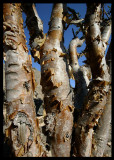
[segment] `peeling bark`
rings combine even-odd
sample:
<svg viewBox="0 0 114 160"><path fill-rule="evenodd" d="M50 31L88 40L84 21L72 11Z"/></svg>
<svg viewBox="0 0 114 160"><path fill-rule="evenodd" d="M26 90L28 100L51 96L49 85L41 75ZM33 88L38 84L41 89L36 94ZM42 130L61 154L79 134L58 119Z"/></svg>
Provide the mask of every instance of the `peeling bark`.
<svg viewBox="0 0 114 160"><path fill-rule="evenodd" d="M15 4L13 3L7 3L3 5L3 35L4 53L6 81L6 102L5 102L7 113L5 124L3 128L7 142L7 138L14 157L42 157L46 156L59 157L70 157L71 147L75 150L74 156L85 157L102 157L108 140L108 131L110 126L111 116L111 92L110 88L111 78L111 55L111 48L110 46L105 59L105 52L111 32L112 23L110 19L103 22L101 19L101 4L97 3L87 4L87 12L84 24L79 18L75 11L71 8L67 8L65 4L59 3L54 4L49 25L48 35L43 33L43 23L38 15L34 4L30 3ZM44 118L47 136L49 140L49 145L51 148L51 154L47 153L42 141L39 126L39 120L36 116L33 99L33 93L35 88L34 75L32 71L32 67L31 56L29 56L24 33L22 16L20 6L27 15L26 24L30 33L30 39L31 53L35 60L36 61L41 64L41 80L42 90L44 94L44 101L46 112ZM90 68L86 65L80 67L78 63L77 51L77 47L81 46L85 39L80 39L76 38L71 41L69 48L70 51L71 65L76 84L75 89L76 89L75 102L72 102L72 92L70 88L68 68L67 62L69 58L63 44L63 32L65 28L65 23L68 24L66 28L72 23L78 26L83 33L86 39L86 52L87 50L86 58ZM73 119L74 106L81 109L81 111L78 116L77 109ZM72 20L68 18L70 16L67 9L74 15ZM73 122L74 120L74 131L72 134ZM92 72L92 82L89 81Z"/></svg>
<svg viewBox="0 0 114 160"><path fill-rule="evenodd" d="M102 40L100 28L100 17L101 5L99 4L87 4L87 12L85 20L86 31L86 35L87 53L87 60L89 63L91 68L93 81L89 84L89 91L84 105L84 109L81 116L79 117L75 131L76 138L77 154L79 156L85 157L89 157L91 156L92 144L92 136L94 131L94 127L103 113L106 102L108 91L109 90L110 78L107 67L105 59L104 54L106 47L106 42L103 41L105 40Z"/></svg>
<svg viewBox="0 0 114 160"><path fill-rule="evenodd" d="M77 155L79 156L86 157L90 157L91 155L92 141L93 129L96 124L97 126L97 121L98 121L103 112L104 107L106 103L106 93L101 91L103 90L98 88L100 87L98 86L92 86L92 87L88 93L87 97L86 101L87 100L84 106L85 107L83 111L81 116L79 118L76 125L75 131L76 141ZM99 82L96 83L99 84Z"/></svg>
<svg viewBox="0 0 114 160"><path fill-rule="evenodd" d="M96 9L94 5L93 6L93 7L88 6L88 8L86 16L86 25L87 29L86 42L88 50L87 55L87 59L89 63L91 68L92 74L93 79L100 77L104 80L108 82L109 82L109 76L105 59L104 55L106 48L107 44L105 43L107 42L109 38L109 34L107 38L105 38L107 41L104 41L103 37L101 36L100 25L100 10L101 8L99 3L98 6L96 4ZM94 63L95 62L97 63Z"/></svg>
<svg viewBox="0 0 114 160"><path fill-rule="evenodd" d="M37 140L39 128L38 123L36 119L36 117L33 99L33 89L32 68L32 64L30 56L28 56L28 50L26 44L25 36L24 33L22 15L20 7L21 3L4 3L3 6L3 32L4 30L3 37L4 51L6 55L5 69L6 79L6 89L7 111L7 121L5 126L4 127L5 134L6 138L8 138L11 145L12 151L15 157L24 157L22 156L31 157L38 157L42 155L44 151L43 148L41 151L42 146L40 141Z"/></svg>
<svg viewBox="0 0 114 160"><path fill-rule="evenodd" d="M21 6L23 10L26 14L27 18L26 19L26 24L29 31L30 37L29 43L30 43L31 48L31 52L32 56L36 59L34 60L39 62L40 56L39 49L40 51L40 49L43 45L45 41L46 37L46 36L43 32L43 23L39 16L37 12L34 4L32 3L22 3Z"/></svg>
<svg viewBox="0 0 114 160"><path fill-rule="evenodd" d="M80 108L80 110L84 101L85 96L87 95L88 90L87 86L88 87L91 76L90 76L91 74L89 66L82 66L80 67L78 63L78 58L77 47L81 47L81 46L85 40L86 39L81 39L83 40L77 38L73 39L70 43L69 49L71 62L71 66L73 71L73 73L75 80L75 85L76 83L75 90L76 90L75 99L74 101L75 105L76 108Z"/></svg>
<svg viewBox="0 0 114 160"><path fill-rule="evenodd" d="M92 156L95 157L103 157L103 154L105 150L105 148L107 144L109 133L110 124L111 120L111 93L110 90L107 97L107 101L106 104L104 108L104 111L100 119L96 130L93 137L92 152Z"/></svg>
<svg viewBox="0 0 114 160"><path fill-rule="evenodd" d="M70 156L70 151L71 147L70 145L71 141L71 137L73 122L73 118L72 114L74 107L73 109L72 100L72 94L70 93L70 89L69 78L67 72L66 60L65 58L66 54L64 48L62 40L63 28L63 20L62 22L63 14L63 9L64 7L66 13L66 7L62 4L55 4L54 6L49 24L49 28L48 37L43 41L42 46L39 46L40 48L35 47L36 50L39 51L38 54L40 60L41 68L41 83L44 94L44 102L47 114L46 119L45 117L46 129L49 133L52 149L52 156L62 157L67 156L65 157ZM34 41L36 46L40 45L38 40ZM31 32L32 28L30 28L32 27L27 25L30 32ZM22 6L25 8L23 9L26 9L26 6ZM25 10L24 11L27 15L26 10ZM60 136L60 132L62 133Z"/></svg>
<svg viewBox="0 0 114 160"><path fill-rule="evenodd" d="M50 22L49 23L49 29L48 36L44 44L44 46L43 50L41 54L40 65L41 63L41 84L43 89L44 95L44 102L47 114L45 121L46 125L46 130L48 131L50 139L50 143L53 157L68 157L70 156L71 144L71 138L73 122L73 115L72 115L74 108L72 102L72 95L70 92L70 87L68 73L67 74L66 60L64 56L65 51L63 47L62 37L63 35L63 26L62 22L63 14L63 4L61 3L57 3L59 4L54 4Z"/></svg>

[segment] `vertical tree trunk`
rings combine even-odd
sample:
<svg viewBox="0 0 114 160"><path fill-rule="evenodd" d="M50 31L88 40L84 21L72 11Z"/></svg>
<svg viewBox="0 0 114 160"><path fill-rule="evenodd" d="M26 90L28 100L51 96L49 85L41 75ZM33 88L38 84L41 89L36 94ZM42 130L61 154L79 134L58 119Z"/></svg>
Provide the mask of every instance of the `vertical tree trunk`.
<svg viewBox="0 0 114 160"><path fill-rule="evenodd" d="M103 156L105 149L106 146L108 141L109 133L110 126L111 120L111 92L110 90L107 97L107 101L105 106L104 111L101 117L100 118L98 125L98 126L93 137L93 141L92 156L95 157L103 157Z"/></svg>
<svg viewBox="0 0 114 160"><path fill-rule="evenodd" d="M6 89L7 111L7 123L5 127L4 128L6 137L8 138L11 146L10 146L15 157L37 157L42 155L42 148L40 140L38 142L38 122L36 121L36 117L33 99L33 89L34 83L32 77L33 77L32 72L32 67L31 56L28 56L28 50L26 46L26 42L24 33L22 15L20 7L21 3L4 3L3 6L3 32L4 30L3 37L4 51L6 55L5 69L6 79Z"/></svg>
<svg viewBox="0 0 114 160"><path fill-rule="evenodd" d="M92 138L94 131L94 126L97 125L99 119L103 113L107 98L108 90L109 90L110 78L107 67L104 55L106 48L106 44L109 38L109 34L110 32L104 36L105 28L102 34L101 35L100 26L101 4L96 4L92 3L94 4L87 4L87 12L85 20L86 26L86 34L87 54L87 60L90 65L92 74L92 80L89 86L89 90L84 107L82 114L79 118L77 124L76 131L75 129L76 138L77 150L78 154L77 155L84 157L89 157L91 156L92 146ZM109 28L110 31L110 27L106 27Z"/></svg>
<svg viewBox="0 0 114 160"><path fill-rule="evenodd" d="M59 157L68 157L70 156L71 144L71 139L73 123L73 117L72 113L74 108L72 102L72 94L70 93L70 89L69 78L67 73L66 60L64 56L65 52L63 48L63 43L62 39L63 33L63 25L62 21L63 15L63 4L61 3L57 3L59 4L54 4L52 13L51 18L49 24L49 29L48 36L44 44L43 50L41 54L40 65L41 63L41 83L43 88L44 96L44 101L47 114L45 121L46 123L46 130L47 130L49 134L52 153L52 156Z"/></svg>

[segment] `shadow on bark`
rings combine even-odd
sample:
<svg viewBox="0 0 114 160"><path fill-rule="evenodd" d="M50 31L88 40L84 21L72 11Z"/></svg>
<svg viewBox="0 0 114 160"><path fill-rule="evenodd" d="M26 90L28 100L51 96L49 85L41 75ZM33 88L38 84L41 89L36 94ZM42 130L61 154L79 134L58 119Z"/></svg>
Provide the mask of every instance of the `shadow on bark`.
<svg viewBox="0 0 114 160"><path fill-rule="evenodd" d="M36 115L39 116L43 115L43 100L39 98L38 99L34 99L34 101L36 108Z"/></svg>

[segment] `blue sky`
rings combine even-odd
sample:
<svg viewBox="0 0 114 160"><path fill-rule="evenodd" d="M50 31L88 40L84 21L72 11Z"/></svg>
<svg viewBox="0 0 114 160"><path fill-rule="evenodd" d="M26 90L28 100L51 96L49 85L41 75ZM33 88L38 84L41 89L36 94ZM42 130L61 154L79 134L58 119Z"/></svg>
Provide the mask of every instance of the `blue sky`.
<svg viewBox="0 0 114 160"><path fill-rule="evenodd" d="M39 16L43 22L43 25L44 33L47 33L49 28L48 22L50 21L51 11L52 13L52 8L53 4L51 3L36 3L36 8ZM81 17L79 18L84 18L86 13L86 10L87 8L85 3L67 3L67 6L73 9L75 9L76 12L79 12ZM70 25L68 29L64 32L64 45L66 48L67 49L69 48L69 44L73 37L72 30L73 27L74 31L78 30L76 29L78 28L74 25ZM29 33L26 26L25 31L25 33L27 41L27 45L29 50L29 55L30 53L29 38L30 38ZM37 63L35 63L33 57L32 60L32 66L38 69L39 70L41 69L40 65ZM82 49L83 51L85 47L85 42L82 46L82 47L77 48L77 52L80 53L81 53ZM79 65L83 65L83 62L85 59L84 55L83 57L79 59ZM70 80L70 83L73 88L75 85L75 84L74 80ZM23 12L24 25L25 27L25 19L26 17L24 13ZM79 34L79 38L80 37L83 35ZM112 4L108 4L109 6ZM108 50L108 47L107 48Z"/></svg>

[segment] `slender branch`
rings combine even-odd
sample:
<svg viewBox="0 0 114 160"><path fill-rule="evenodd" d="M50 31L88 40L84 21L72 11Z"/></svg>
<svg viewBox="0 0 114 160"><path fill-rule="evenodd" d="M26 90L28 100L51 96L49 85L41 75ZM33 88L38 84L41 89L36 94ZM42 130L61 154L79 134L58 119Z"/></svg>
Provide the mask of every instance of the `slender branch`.
<svg viewBox="0 0 114 160"><path fill-rule="evenodd" d="M21 5L23 10L26 14L27 18L26 19L26 24L29 31L30 37L29 43L31 47L31 52L32 56L36 59L34 60L39 62L40 57L40 53L39 51L40 49L43 45L45 41L46 37L46 36L43 32L43 23L39 16L38 15L37 11L34 4L32 3L22 3Z"/></svg>
<svg viewBox="0 0 114 160"><path fill-rule="evenodd" d="M74 74L75 74L79 67L77 53L77 48L76 50L77 46L81 46L83 44L84 40L85 39L81 40L77 38L76 38L74 39L70 42L69 49L71 61L71 65L73 69Z"/></svg>
<svg viewBox="0 0 114 160"><path fill-rule="evenodd" d="M107 43L109 39L111 34L112 23L113 22L109 21L108 22L104 24L106 25L102 28L104 28L102 33L101 38L103 42Z"/></svg>
<svg viewBox="0 0 114 160"><path fill-rule="evenodd" d="M27 18L26 19L26 24L30 33L30 41L33 41L36 37L43 36L43 23L38 15L37 11L36 10L35 5L32 3L22 3L21 6L23 10L26 14Z"/></svg>
<svg viewBox="0 0 114 160"><path fill-rule="evenodd" d="M103 7L104 14L105 13L108 18L109 20L110 18L109 16Z"/></svg>
<svg viewBox="0 0 114 160"><path fill-rule="evenodd" d="M76 86L75 87L76 92L75 97L75 101L74 103L76 108L81 108L85 97L88 91L87 87L89 83L89 79L90 77L89 75L91 74L89 68L90 67L82 66L80 67L78 63L77 51L77 47L80 47L83 43L86 40L84 39L80 40L79 38L77 38L73 39L70 43L69 48L71 63L70 64L72 68L75 81Z"/></svg>
<svg viewBox="0 0 114 160"><path fill-rule="evenodd" d="M70 23L69 24L69 25L73 23L71 22L75 22L72 24L78 24L76 25L79 26L82 32L85 33L84 28L84 26L82 22L84 19L80 19L78 14L76 13L74 9L72 9L69 7L67 7L70 12L72 13L73 17ZM77 23L77 22L78 22L79 23ZM67 26L67 28L68 28L68 27Z"/></svg>
<svg viewBox="0 0 114 160"><path fill-rule="evenodd" d="M71 20L70 24L77 24L85 20L83 19L79 19L81 20Z"/></svg>

